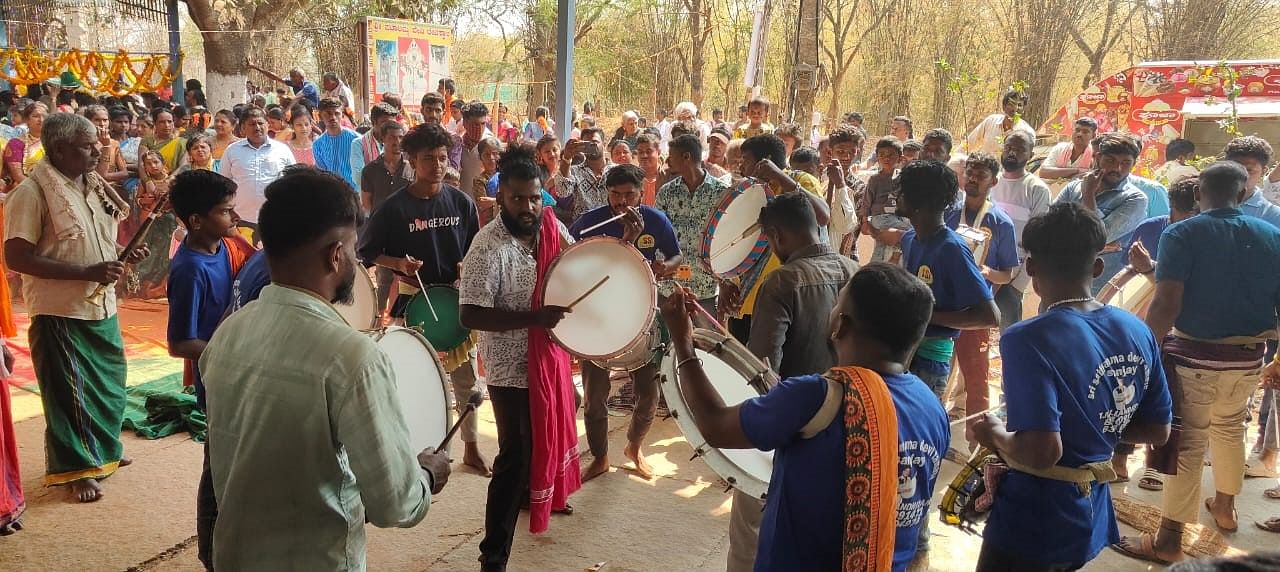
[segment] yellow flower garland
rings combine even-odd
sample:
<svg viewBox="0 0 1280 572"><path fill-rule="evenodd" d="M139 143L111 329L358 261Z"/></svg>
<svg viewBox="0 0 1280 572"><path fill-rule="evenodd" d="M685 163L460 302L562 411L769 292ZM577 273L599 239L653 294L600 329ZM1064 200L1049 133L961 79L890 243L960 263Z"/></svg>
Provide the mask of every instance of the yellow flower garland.
<svg viewBox="0 0 1280 572"><path fill-rule="evenodd" d="M85 87L95 92L119 96L137 92L155 92L172 83L180 69L183 54L179 53L176 65L165 55L130 56L125 49L113 54L91 51L83 52L77 49L53 54L46 53L35 50L11 47L0 50L0 79L19 85L33 85L57 78L63 71L71 71ZM134 64L142 64L142 70L138 71ZM11 66L13 70L12 75L6 72Z"/></svg>

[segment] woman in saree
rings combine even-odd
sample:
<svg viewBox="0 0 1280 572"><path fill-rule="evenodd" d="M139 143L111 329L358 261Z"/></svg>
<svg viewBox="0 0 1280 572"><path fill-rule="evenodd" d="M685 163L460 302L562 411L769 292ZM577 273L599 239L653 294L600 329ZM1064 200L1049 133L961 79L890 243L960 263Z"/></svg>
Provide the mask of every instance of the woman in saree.
<svg viewBox="0 0 1280 572"><path fill-rule="evenodd" d="M119 185L130 176L127 165L120 151L120 143L111 137L109 113L107 109L101 105L94 104L87 106L81 110L81 114L91 121L98 130L99 142L101 146L101 153L96 170L106 181L115 185Z"/></svg>
<svg viewBox="0 0 1280 572"><path fill-rule="evenodd" d="M170 110L163 108L152 110L151 115L155 129L153 137L142 139L142 146L147 149L159 153L163 159L166 172L170 174L176 171L186 160L185 149L185 140L178 135L174 115Z"/></svg>
<svg viewBox="0 0 1280 572"><path fill-rule="evenodd" d="M232 111L224 109L215 113L213 120L213 128L214 134L210 142L214 168L212 170L216 170L227 147L239 139L235 134L237 121Z"/></svg>
<svg viewBox="0 0 1280 572"><path fill-rule="evenodd" d="M150 248L151 254L141 262L127 269L125 277L125 291L129 297L147 299L162 298L166 296L166 283L171 257L169 248L173 233L179 224L169 208L165 208L164 212L158 216L149 230L143 243ZM163 155L155 151L145 150L142 154L139 185L130 205L130 218L121 224L122 244L127 244L156 207L161 197L167 193L172 180L172 174ZM124 235L123 230L126 225L132 226L131 233Z"/></svg>
<svg viewBox="0 0 1280 572"><path fill-rule="evenodd" d="M45 117L48 115L48 108L45 104L37 102L29 105L22 112L23 119L28 128L26 133L12 139L6 144L3 154L3 164L5 173L15 186L25 180L38 161L44 157L44 151L41 141L41 133Z"/></svg>

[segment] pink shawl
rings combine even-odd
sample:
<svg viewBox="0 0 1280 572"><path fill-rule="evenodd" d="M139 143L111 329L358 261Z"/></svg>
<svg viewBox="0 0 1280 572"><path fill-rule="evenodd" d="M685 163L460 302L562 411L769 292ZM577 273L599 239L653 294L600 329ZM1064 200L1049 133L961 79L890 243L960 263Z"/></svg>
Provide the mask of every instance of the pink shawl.
<svg viewBox="0 0 1280 572"><path fill-rule="evenodd" d="M569 495L581 487L576 419L576 401L568 353L552 340L547 329L531 327L528 334L529 397L533 447L530 480L530 531L535 534L547 531L551 511L565 508ZM536 251L537 273L535 292L542 292L548 268L561 250L561 238L556 217L547 211L542 215ZM542 306L542 302L535 293L531 308L536 310Z"/></svg>

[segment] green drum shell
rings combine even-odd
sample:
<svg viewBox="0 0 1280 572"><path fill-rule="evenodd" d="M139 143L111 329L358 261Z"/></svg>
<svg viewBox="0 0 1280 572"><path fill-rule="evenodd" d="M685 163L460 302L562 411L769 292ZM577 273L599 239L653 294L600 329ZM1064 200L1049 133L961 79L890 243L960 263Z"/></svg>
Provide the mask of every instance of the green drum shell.
<svg viewBox="0 0 1280 572"><path fill-rule="evenodd" d="M451 286L435 285L420 291L412 297L405 310L405 326L417 328L437 351L446 353L460 346L470 336L470 330L462 326L459 319L460 307L459 291ZM428 298L431 302L430 308L427 303ZM432 307L436 311L433 318Z"/></svg>

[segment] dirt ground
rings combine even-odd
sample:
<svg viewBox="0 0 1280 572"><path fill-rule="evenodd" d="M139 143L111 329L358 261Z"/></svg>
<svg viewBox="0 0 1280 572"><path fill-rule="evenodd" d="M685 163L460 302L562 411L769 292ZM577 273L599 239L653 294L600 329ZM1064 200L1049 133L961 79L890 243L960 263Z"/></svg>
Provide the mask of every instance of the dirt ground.
<svg viewBox="0 0 1280 572"><path fill-rule="evenodd" d="M44 422L36 396L13 388L23 474L30 507L25 518L26 530L0 540L0 571L107 571L130 570L200 571L195 545L194 506L201 456L200 445L181 435L150 442L127 435L126 448L136 462L104 482L106 498L86 506L71 502L64 490L41 487ZM554 517L549 532L538 536L527 534L524 521L516 537L510 569L518 571L579 571L604 561L603 571L711 571L724 569L731 498L722 481L693 454L673 419L658 419L646 441L645 454L660 476L647 482L622 468L620 452L624 445L628 416L611 417L611 448L615 470L590 482L572 498L576 515ZM473 473L456 473L445 491L437 496L426 519L414 529L369 529L368 564L371 571L476 570L487 479ZM981 539L933 521L933 551L917 565L916 570L960 571L973 569ZM1249 480L1240 501L1240 533L1228 536L1234 547L1247 551L1276 546L1276 537L1252 528L1252 521L1280 514L1280 502L1263 500L1260 492L1274 480ZM1086 569L1135 571L1152 569L1106 550ZM479 411L482 448L492 456L496 451L496 430L488 403ZM1118 484L1116 490L1151 504L1159 504L1157 494ZM949 482L959 465L947 461L940 482ZM1205 491L1212 485L1206 472Z"/></svg>
<svg viewBox="0 0 1280 572"><path fill-rule="evenodd" d="M196 556L194 513L202 447L183 435L152 441L125 436L126 449L135 462L104 482L105 499L88 505L73 503L64 490L45 488L40 484L44 466L43 419L39 398L28 390L10 385L28 505L24 532L0 539L0 571L107 571L150 570L201 572ZM549 532L538 536L528 534L525 520L517 532L509 569L516 571L581 571L602 562L602 572L651 571L712 571L724 569L731 498L724 484L692 451L673 419L657 419L645 442L646 457L659 475L652 481L643 480L622 468L628 416L614 416L609 423L613 471L588 483L571 499L577 511L573 516L554 515ZM483 510L488 480L473 473L457 472L435 501L426 519L414 529L369 529L368 568L375 571L436 571L475 570L483 528ZM914 570L972 571L982 539L936 521L936 505L960 465L947 461L937 484L931 517L932 551L918 560ZM1225 536L1236 550L1276 549L1280 537L1255 529L1253 521L1280 515L1280 501L1264 500L1261 490L1277 484L1274 479L1248 480L1238 502L1240 532ZM126 341L139 347L155 346L164 326L153 317L125 320ZM1158 569L1105 550L1085 570L1134 571ZM479 411L481 447L491 458L496 452L496 429L488 402ZM1157 507L1161 495L1129 485L1113 485L1113 491ZM967 451L962 431L954 430L953 449ZM1204 472L1203 497L1212 490L1211 473ZM1025 305L1030 315L1039 301L1029 292ZM1139 474L1140 455L1131 460L1130 473ZM585 436L579 423L580 447L586 451ZM1201 523L1212 525L1211 519L1202 512ZM1123 535L1134 531L1121 523Z"/></svg>

